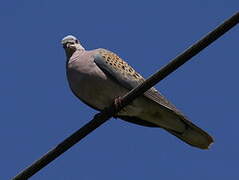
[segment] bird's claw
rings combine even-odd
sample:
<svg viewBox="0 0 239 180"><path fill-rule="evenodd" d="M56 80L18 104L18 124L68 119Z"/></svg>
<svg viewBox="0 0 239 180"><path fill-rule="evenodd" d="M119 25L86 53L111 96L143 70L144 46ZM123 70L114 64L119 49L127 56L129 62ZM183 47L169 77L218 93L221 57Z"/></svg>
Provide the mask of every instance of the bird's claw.
<svg viewBox="0 0 239 180"><path fill-rule="evenodd" d="M114 104L115 108L117 111L122 108L122 97L118 96L120 97L118 97L114 99Z"/></svg>

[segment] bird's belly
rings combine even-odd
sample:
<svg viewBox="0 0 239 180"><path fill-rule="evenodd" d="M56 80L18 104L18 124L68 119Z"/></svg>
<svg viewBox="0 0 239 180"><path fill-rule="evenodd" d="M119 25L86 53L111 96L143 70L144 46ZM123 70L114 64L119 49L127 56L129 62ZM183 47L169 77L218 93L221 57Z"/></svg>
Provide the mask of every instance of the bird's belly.
<svg viewBox="0 0 239 180"><path fill-rule="evenodd" d="M70 87L74 94L84 102L89 105L95 108L96 109L101 110L108 106L112 104L113 100L117 97L124 95L127 91L126 89L118 85L117 83L110 79L107 79L107 77L101 78L97 77L99 76L86 75L88 74L83 74L76 72L68 72L68 80ZM78 73L77 75L73 73Z"/></svg>
<svg viewBox="0 0 239 180"><path fill-rule="evenodd" d="M87 104L98 110L102 110L112 104L114 99L117 97L125 95L129 91L124 88L116 83L115 81L102 77L74 72L68 72L68 79L71 89L75 95ZM171 129L171 127L176 127L177 130L181 131L184 127L179 120L175 122L176 116L161 109L159 105L143 96L140 96L119 112L118 115L125 116L130 116L139 117L142 119L166 128Z"/></svg>

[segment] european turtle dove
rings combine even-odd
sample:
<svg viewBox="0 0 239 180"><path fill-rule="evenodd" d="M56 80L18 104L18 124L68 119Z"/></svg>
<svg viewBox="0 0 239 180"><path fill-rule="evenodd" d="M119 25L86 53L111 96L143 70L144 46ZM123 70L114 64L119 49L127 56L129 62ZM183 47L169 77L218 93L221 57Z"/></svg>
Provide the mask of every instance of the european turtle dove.
<svg viewBox="0 0 239 180"><path fill-rule="evenodd" d="M85 50L76 37L70 35L63 38L62 43L66 53L67 59L66 65L68 82L73 93L86 104L97 110L102 110L112 104L113 101L118 97L122 96L143 82L144 78L134 70L134 69L118 56L114 53L105 49ZM134 100L131 104L122 109L116 116L117 117L127 121L141 125L152 127L160 127L179 138L190 145L203 149L208 149L213 140L211 136L188 120L179 110L162 96L155 88L151 88L143 95Z"/></svg>

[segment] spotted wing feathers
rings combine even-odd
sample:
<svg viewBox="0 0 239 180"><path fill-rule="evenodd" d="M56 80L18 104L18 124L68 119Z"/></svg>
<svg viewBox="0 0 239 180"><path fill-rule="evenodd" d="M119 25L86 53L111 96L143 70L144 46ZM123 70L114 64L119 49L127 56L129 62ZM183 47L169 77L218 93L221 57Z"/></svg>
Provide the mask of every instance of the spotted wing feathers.
<svg viewBox="0 0 239 180"><path fill-rule="evenodd" d="M103 49L99 49L98 53L94 56L94 60L96 64L100 67L102 71L109 75L114 79L115 79L124 87L130 90L136 87L146 80L138 73L127 63L113 52ZM178 111L174 105L173 105L165 98L154 88L150 88L147 92L144 93L145 96L152 100L169 109L176 112L180 113L179 110Z"/></svg>

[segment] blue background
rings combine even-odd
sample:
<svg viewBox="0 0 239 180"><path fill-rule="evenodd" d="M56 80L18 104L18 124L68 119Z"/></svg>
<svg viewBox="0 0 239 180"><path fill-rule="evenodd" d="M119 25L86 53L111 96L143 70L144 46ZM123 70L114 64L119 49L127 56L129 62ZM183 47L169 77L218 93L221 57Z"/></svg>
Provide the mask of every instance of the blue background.
<svg viewBox="0 0 239 180"><path fill-rule="evenodd" d="M0 151L0 179L9 179L41 156L91 119L96 112L82 103L71 93L66 80L65 71L65 55L60 42L63 37L69 34L77 35L85 49L104 48L112 50L126 60L145 77L149 76L185 49L237 11L239 6L239 0L220 0L214 1L204 0L192 1L188 0L174 1L170 0L140 1L87 0L49 1L13 0L1 2L0 17L1 26L0 31L0 116L1 120L0 131L1 146ZM166 132L160 129L142 127L122 121L113 119L103 125L74 147L34 176L32 180L45 179L57 179L61 180L76 179L92 180L105 179L123 180L168 179L192 179L196 180L227 179L239 179L239 155L238 109L239 103L238 68L239 64L238 41L239 30L237 26L186 64L157 85L157 88L195 123L210 133L215 139L215 143L210 150L204 151L188 146Z"/></svg>

